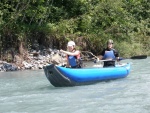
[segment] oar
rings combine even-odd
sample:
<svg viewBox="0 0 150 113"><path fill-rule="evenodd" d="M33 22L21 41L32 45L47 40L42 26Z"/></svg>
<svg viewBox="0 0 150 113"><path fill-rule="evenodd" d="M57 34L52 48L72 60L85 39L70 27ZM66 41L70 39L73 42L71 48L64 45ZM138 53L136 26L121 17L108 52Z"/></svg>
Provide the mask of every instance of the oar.
<svg viewBox="0 0 150 113"><path fill-rule="evenodd" d="M119 61L129 59L134 59L132 60L139 59L146 59L147 57L147 55L139 55L137 56L133 56L129 58L127 58L119 57ZM115 60L102 60L96 59L95 58L94 63L107 61L117 61Z"/></svg>
<svg viewBox="0 0 150 113"><path fill-rule="evenodd" d="M99 58L91 52L87 51L81 51L81 53L87 53L96 58Z"/></svg>
<svg viewBox="0 0 150 113"><path fill-rule="evenodd" d="M129 58L131 59L146 59L147 57L147 55L137 55L139 56L133 56Z"/></svg>
<svg viewBox="0 0 150 113"><path fill-rule="evenodd" d="M120 57L119 60L132 59L146 59L147 57L147 55L136 55L138 56L133 56L129 58L124 58Z"/></svg>
<svg viewBox="0 0 150 113"><path fill-rule="evenodd" d="M95 57L94 62L94 63L107 61L117 61L115 60L109 60L111 59L107 60L99 60L99 58L91 52L87 51L81 51L81 53L87 53L94 57Z"/></svg>
<svg viewBox="0 0 150 113"><path fill-rule="evenodd" d="M100 60L98 59L100 58L96 59L95 58L94 63L100 62L111 61L117 61L115 60L109 60L111 59L105 60Z"/></svg>
<svg viewBox="0 0 150 113"><path fill-rule="evenodd" d="M133 56L129 58L127 58L119 57L119 61L127 59L146 59L147 57L147 55L136 55L138 56ZM99 58L91 52L87 51L81 51L81 53L87 53L96 58L94 61L95 63L98 62L111 61L116 61L114 60L99 60Z"/></svg>

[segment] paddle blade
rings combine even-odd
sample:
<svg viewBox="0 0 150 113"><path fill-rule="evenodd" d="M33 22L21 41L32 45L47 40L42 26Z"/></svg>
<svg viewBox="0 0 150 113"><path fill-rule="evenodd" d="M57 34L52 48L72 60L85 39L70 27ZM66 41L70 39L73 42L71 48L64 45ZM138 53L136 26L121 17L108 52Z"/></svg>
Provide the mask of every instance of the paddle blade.
<svg viewBox="0 0 150 113"><path fill-rule="evenodd" d="M147 55L140 55L136 56L133 56L129 59L146 59L147 57Z"/></svg>

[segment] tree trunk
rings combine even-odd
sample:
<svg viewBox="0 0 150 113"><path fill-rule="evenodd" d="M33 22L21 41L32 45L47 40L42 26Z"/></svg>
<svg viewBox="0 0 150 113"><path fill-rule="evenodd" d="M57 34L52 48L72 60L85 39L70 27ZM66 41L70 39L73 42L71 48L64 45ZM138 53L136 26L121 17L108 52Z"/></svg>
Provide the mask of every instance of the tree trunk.
<svg viewBox="0 0 150 113"><path fill-rule="evenodd" d="M21 41L19 45L19 53L22 57L23 56L24 50L23 46L23 42Z"/></svg>

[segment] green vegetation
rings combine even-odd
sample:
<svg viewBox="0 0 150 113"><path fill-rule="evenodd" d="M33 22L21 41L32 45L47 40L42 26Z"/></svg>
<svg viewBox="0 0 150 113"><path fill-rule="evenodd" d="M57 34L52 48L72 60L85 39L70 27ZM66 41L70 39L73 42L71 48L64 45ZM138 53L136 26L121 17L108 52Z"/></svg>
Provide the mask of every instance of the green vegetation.
<svg viewBox="0 0 150 113"><path fill-rule="evenodd" d="M39 45L43 45L45 48L50 47L61 48L65 49L67 41L71 39L75 41L81 50L85 50L90 51L97 55L105 46L106 41L109 39L113 39L115 43L115 47L120 51L121 56L128 57L134 55L145 54L150 55L150 4L149 0L1 0L0 5L0 55L2 60L6 54L11 53L15 50L15 54L19 53L21 55L25 49L26 51L31 49L34 41L38 41Z"/></svg>

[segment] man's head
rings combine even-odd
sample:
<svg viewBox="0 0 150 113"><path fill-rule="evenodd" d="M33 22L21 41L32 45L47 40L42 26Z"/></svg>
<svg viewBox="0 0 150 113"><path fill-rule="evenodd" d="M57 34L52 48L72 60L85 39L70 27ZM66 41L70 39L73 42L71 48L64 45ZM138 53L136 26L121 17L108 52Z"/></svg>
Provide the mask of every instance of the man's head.
<svg viewBox="0 0 150 113"><path fill-rule="evenodd" d="M110 49L113 47L113 40L109 39L107 42L107 46L109 50Z"/></svg>

